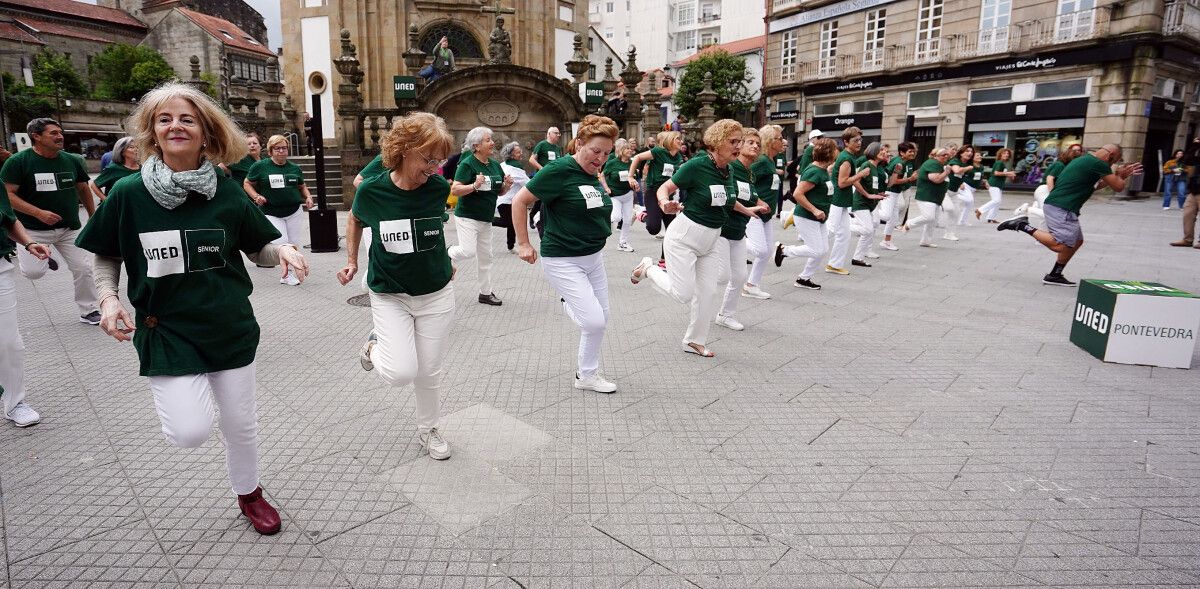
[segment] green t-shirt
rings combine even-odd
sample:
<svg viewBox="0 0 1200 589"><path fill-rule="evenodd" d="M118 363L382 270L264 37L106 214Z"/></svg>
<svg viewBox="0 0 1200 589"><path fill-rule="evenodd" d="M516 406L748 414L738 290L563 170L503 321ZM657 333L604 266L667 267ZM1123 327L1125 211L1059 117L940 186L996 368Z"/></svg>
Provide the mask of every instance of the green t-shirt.
<svg viewBox="0 0 1200 589"><path fill-rule="evenodd" d="M144 186L139 172L118 181L76 240L78 246L99 255L122 258L128 277L128 297L136 312L136 329L133 342L139 356L141 376L174 376L214 372L246 366L254 360L260 331L249 298L254 286L245 269L240 252L254 253L281 235L234 181L219 173L216 195L210 200L195 194L171 211L158 204Z"/></svg>
<svg viewBox="0 0 1200 589"><path fill-rule="evenodd" d="M667 149L660 147L654 147L650 151L652 157L649 163L649 168L647 186L652 187L658 187L673 177L674 173L679 170L683 162L682 152L678 152L672 157Z"/></svg>
<svg viewBox="0 0 1200 589"><path fill-rule="evenodd" d="M120 164L112 163L104 169L93 181L97 187L101 188L106 194L117 181L136 172L136 170L132 170Z"/></svg>
<svg viewBox="0 0 1200 589"><path fill-rule="evenodd" d="M360 176L365 180L386 172L388 171L383 165L383 158L381 153L371 160L358 174Z"/></svg>
<svg viewBox="0 0 1200 589"><path fill-rule="evenodd" d="M971 172L955 173L952 171L954 166L964 167L968 164L965 164L956 158L952 158L946 164L951 167L952 170L945 183L948 192L957 192L963 183L964 181L964 176Z"/></svg>
<svg viewBox="0 0 1200 589"><path fill-rule="evenodd" d="M1004 188L1007 181L1007 176L996 175L997 172L1004 172L1009 170L1009 166L1007 162L1003 161L996 161L991 168L992 172L988 178L989 185L1000 189Z"/></svg>
<svg viewBox="0 0 1200 589"><path fill-rule="evenodd" d="M813 161L813 155L814 145L810 143L803 151L798 168L802 174Z"/></svg>
<svg viewBox="0 0 1200 589"><path fill-rule="evenodd" d="M731 175L734 182L734 197L744 206L749 208L757 206L758 197L755 188L755 177L751 170L745 167L740 160L735 159L730 164ZM727 219L722 227L721 237L734 241L744 239L746 234L746 227L751 218L731 209Z"/></svg>
<svg viewBox="0 0 1200 589"><path fill-rule="evenodd" d="M250 155L246 155L239 161L233 164L229 164L228 167L231 177L241 186L248 175L252 166L256 163L263 160L256 160Z"/></svg>
<svg viewBox="0 0 1200 589"><path fill-rule="evenodd" d="M1067 164L1064 163L1060 160L1055 160L1047 169L1043 176L1041 184L1046 184L1046 179L1050 177L1055 177L1057 182L1057 178L1064 170Z"/></svg>
<svg viewBox="0 0 1200 589"><path fill-rule="evenodd" d="M865 164L870 170L870 174L861 180L861 184L872 194L879 194L885 191L889 177L886 167L877 165L871 161ZM853 196L852 210L868 210L873 211L879 202L878 200L867 198L856 192Z"/></svg>
<svg viewBox="0 0 1200 589"><path fill-rule="evenodd" d="M853 185L845 188L838 187L838 181L842 164L848 162L850 166L849 174L854 176L856 168L855 162L858 157L847 150L843 149L835 160L832 169L830 176L834 183L834 192L831 204L838 207L849 208L852 206L852 196L855 190Z"/></svg>
<svg viewBox="0 0 1200 589"><path fill-rule="evenodd" d="M973 169L965 173L963 177L963 182L972 188L976 189L980 189L985 179L985 173L986 167L981 164L973 164Z"/></svg>
<svg viewBox="0 0 1200 589"><path fill-rule="evenodd" d="M899 178L906 178L911 175L915 167L915 163L911 160L906 160L900 156L893 156L888 162L886 170L890 181L891 174L895 172ZM890 186L886 189L891 192L898 193L903 191L913 186L912 182L900 182Z"/></svg>
<svg viewBox="0 0 1200 589"><path fill-rule="evenodd" d="M81 157L61 150L55 158L44 158L32 149L26 149L10 156L0 170L0 178L4 183L18 185L17 196L36 207L58 214L62 219L50 226L32 216L16 211L17 217L28 230L46 230L62 228L80 229L78 208L80 201L76 187L78 183L86 184L90 179Z"/></svg>
<svg viewBox="0 0 1200 589"><path fill-rule="evenodd" d="M584 171L573 158L563 158L561 162L546 167L527 183L526 187L542 204L545 229L539 250L543 257L571 257L591 255L602 250L611 232L610 218L613 207L611 198L604 193L597 177Z"/></svg>
<svg viewBox="0 0 1200 589"><path fill-rule="evenodd" d="M930 202L941 205L948 189L949 180L938 183L929 180L928 176L932 174L939 174L943 172L944 166L935 159L931 158L924 162L918 170L917 177L916 200L924 202Z"/></svg>
<svg viewBox="0 0 1200 589"><path fill-rule="evenodd" d="M834 191L834 183L826 169L814 164L809 164L802 172L800 176L800 182L811 182L815 186L804 195L808 201L817 208L828 215ZM798 205L793 212L801 217L812 220L818 220L805 208ZM826 220L819 220L821 224Z"/></svg>
<svg viewBox="0 0 1200 589"><path fill-rule="evenodd" d="M558 160L563 154L558 146L547 141L543 140L534 147L533 153L536 157L536 160L543 168L548 162Z"/></svg>
<svg viewBox="0 0 1200 589"><path fill-rule="evenodd" d="M453 179L461 184L474 184L478 174L485 175L485 181L477 190L459 197L455 210L455 216L490 223L495 216L496 204L501 191L504 175L503 170L496 160L489 158L486 164L470 153L466 153L461 158Z"/></svg>
<svg viewBox="0 0 1200 589"><path fill-rule="evenodd" d="M770 212L760 215L761 220L768 221L774 216L778 203L777 195L781 183L780 176L775 173L778 169L778 158L774 164L766 155L761 155L752 163L750 168L754 181L755 194L770 207Z"/></svg>
<svg viewBox="0 0 1200 589"><path fill-rule="evenodd" d="M677 186L686 192L682 214L686 216L692 221L703 226L716 229L722 228L732 210L736 195L734 180L730 169L719 170L710 156L703 151L680 166L672 178Z"/></svg>
<svg viewBox="0 0 1200 589"><path fill-rule="evenodd" d="M266 203L261 207L265 215L280 218L287 217L296 212L304 201L300 188L304 183L302 171L296 164L286 160L283 165L277 165L271 158L265 158L253 164L246 178L260 195L266 198Z"/></svg>
<svg viewBox="0 0 1200 589"><path fill-rule="evenodd" d="M416 296L437 292L448 284L452 275L452 267L445 242L443 215L449 183L439 175L431 175L423 185L411 191L399 189L388 174L377 174L363 181L358 188L352 207L352 214L372 230L373 237L368 254L367 285L373 293L401 293Z"/></svg>
<svg viewBox="0 0 1200 589"><path fill-rule="evenodd" d="M1113 173L1109 164L1088 153L1075 158L1068 164L1056 178L1055 185L1051 192L1047 197L1046 202L1079 215L1082 205L1092 196L1096 184L1102 178Z"/></svg>
<svg viewBox="0 0 1200 589"><path fill-rule="evenodd" d="M610 190L613 195L623 195L630 191L628 182L630 178L630 174L629 169L632 161L623 161L618 158L611 158L604 165L602 171L605 177L605 180Z"/></svg>
<svg viewBox="0 0 1200 589"><path fill-rule="evenodd" d="M13 210L6 190L0 192L0 258L12 254L15 250L16 245L9 233L16 220L16 216Z"/></svg>

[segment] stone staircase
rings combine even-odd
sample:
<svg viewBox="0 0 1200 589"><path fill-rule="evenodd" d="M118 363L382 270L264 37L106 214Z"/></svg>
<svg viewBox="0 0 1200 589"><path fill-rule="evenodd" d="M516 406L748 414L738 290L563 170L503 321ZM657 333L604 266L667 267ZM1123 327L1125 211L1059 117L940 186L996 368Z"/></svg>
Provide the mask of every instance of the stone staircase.
<svg viewBox="0 0 1200 589"><path fill-rule="evenodd" d="M324 158L325 166L325 175L326 193L329 207L336 210L341 210L343 203L343 189L340 171L340 156L327 154ZM315 159L311 156L290 156L289 160L297 165L303 172L305 181L313 195L315 201L317 197Z"/></svg>

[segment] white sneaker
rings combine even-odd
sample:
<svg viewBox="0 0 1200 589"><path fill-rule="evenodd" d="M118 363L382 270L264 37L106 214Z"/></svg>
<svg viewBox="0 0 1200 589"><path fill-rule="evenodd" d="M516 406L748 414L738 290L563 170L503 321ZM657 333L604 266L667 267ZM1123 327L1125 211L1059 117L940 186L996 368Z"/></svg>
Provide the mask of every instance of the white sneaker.
<svg viewBox="0 0 1200 589"><path fill-rule="evenodd" d="M718 314L715 320L715 324L723 326L736 331L740 331L744 330L744 325L742 324L734 318L729 316Z"/></svg>
<svg viewBox="0 0 1200 589"><path fill-rule="evenodd" d="M40 422L40 415L22 400L5 416L10 420L18 427L28 427L36 424Z"/></svg>
<svg viewBox="0 0 1200 589"><path fill-rule="evenodd" d="M618 250L624 252L635 252L634 248L625 242L620 242L617 247Z"/></svg>
<svg viewBox="0 0 1200 589"><path fill-rule="evenodd" d="M900 248L893 243L895 242L889 241L883 241L879 243L879 247L883 248L883 249L891 251L898 251Z"/></svg>
<svg viewBox="0 0 1200 589"><path fill-rule="evenodd" d="M428 431L420 433L419 437L421 445L427 450L431 458L435 460L445 460L451 457L452 454L450 445L442 436L439 430L435 427Z"/></svg>
<svg viewBox="0 0 1200 589"><path fill-rule="evenodd" d="M618 386L597 374L586 378L581 378L577 375L574 381L574 388L581 390L590 390L596 392L609 394L614 393Z"/></svg>
<svg viewBox="0 0 1200 589"><path fill-rule="evenodd" d="M744 297L763 300L771 298L770 294L762 290L758 286L752 285L747 285L743 287L741 295Z"/></svg>
<svg viewBox="0 0 1200 589"><path fill-rule="evenodd" d="M873 251L868 251L866 255L866 257L872 259L876 259L881 258L879 254Z"/></svg>
<svg viewBox="0 0 1200 589"><path fill-rule="evenodd" d="M377 340L377 337L374 331L372 331L360 349L360 364L365 371L369 371L373 370L373 362L371 358L371 352Z"/></svg>
<svg viewBox="0 0 1200 589"><path fill-rule="evenodd" d="M938 246L937 244L930 242L920 242L919 245L920 247L937 248Z"/></svg>
<svg viewBox="0 0 1200 589"><path fill-rule="evenodd" d="M660 240L664 240L665 238L665 227L664 229L659 232L660 233L653 235L654 239Z"/></svg>
<svg viewBox="0 0 1200 589"><path fill-rule="evenodd" d="M289 286L296 286L301 284L301 281L291 274L290 274L280 282Z"/></svg>
<svg viewBox="0 0 1200 589"><path fill-rule="evenodd" d="M1014 210L1013 217L1017 217L1022 216L1028 211L1030 207L1030 203L1023 203Z"/></svg>
<svg viewBox="0 0 1200 589"><path fill-rule="evenodd" d="M953 234L948 234L943 236L943 239L950 241L960 241L960 239L957 235Z"/></svg>

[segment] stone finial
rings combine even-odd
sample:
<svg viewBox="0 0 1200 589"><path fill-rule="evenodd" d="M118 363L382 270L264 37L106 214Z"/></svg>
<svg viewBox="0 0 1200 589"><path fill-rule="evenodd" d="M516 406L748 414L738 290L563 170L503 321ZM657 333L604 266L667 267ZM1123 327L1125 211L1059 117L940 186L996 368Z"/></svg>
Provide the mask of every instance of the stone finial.
<svg viewBox="0 0 1200 589"><path fill-rule="evenodd" d="M573 44L574 49L572 59L566 62L567 71L572 75L576 84L582 83L584 74L587 72L589 64L587 57L583 50L583 39L582 35L578 33L574 35Z"/></svg>
<svg viewBox="0 0 1200 589"><path fill-rule="evenodd" d="M615 76L613 70L613 58L610 56L605 58L605 72L603 82L605 95L607 97L615 91L620 81Z"/></svg>
<svg viewBox="0 0 1200 589"><path fill-rule="evenodd" d="M200 67L200 61L197 55L193 55L189 58L189 62L192 80L199 80L201 72Z"/></svg>

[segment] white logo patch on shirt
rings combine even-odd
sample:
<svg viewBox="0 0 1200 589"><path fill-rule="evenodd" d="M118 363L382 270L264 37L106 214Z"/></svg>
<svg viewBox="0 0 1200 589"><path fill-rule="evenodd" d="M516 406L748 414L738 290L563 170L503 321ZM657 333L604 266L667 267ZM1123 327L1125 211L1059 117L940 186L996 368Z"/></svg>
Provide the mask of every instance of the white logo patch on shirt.
<svg viewBox="0 0 1200 589"><path fill-rule="evenodd" d="M379 225L379 238L385 250L390 253L397 254L410 254L415 252L412 219L400 219L399 220L381 221Z"/></svg>
<svg viewBox="0 0 1200 589"><path fill-rule="evenodd" d="M772 184L771 186L772 190L778 190L780 187L780 177L777 175L772 175Z"/></svg>
<svg viewBox="0 0 1200 589"><path fill-rule="evenodd" d="M623 182L629 182L629 174L628 170L620 170L618 176L619 174L619 180Z"/></svg>
<svg viewBox="0 0 1200 589"><path fill-rule="evenodd" d="M285 184L285 180L284 175L280 174L269 174L268 177L270 188L275 189L284 188L286 183Z"/></svg>
<svg viewBox="0 0 1200 589"><path fill-rule="evenodd" d="M588 185L582 185L578 187L585 201L586 208L590 209L604 206L603 205L603 196L595 187Z"/></svg>
<svg viewBox="0 0 1200 589"><path fill-rule="evenodd" d="M723 185L710 185L709 188L711 201L710 202L711 206L717 206L722 207L726 205L728 198L725 186Z"/></svg>
<svg viewBox="0 0 1200 589"><path fill-rule="evenodd" d="M675 170L674 164L663 164L661 176L664 178L668 178L672 177Z"/></svg>
<svg viewBox="0 0 1200 589"><path fill-rule="evenodd" d="M879 180L878 176L872 176L872 184L873 190L878 190L879 188Z"/></svg>
<svg viewBox="0 0 1200 589"><path fill-rule="evenodd" d="M147 277L156 278L174 274L183 274L185 270L185 262L181 237L178 230L163 231L140 233L139 237L147 264Z"/></svg>
<svg viewBox="0 0 1200 589"><path fill-rule="evenodd" d="M34 173L35 188L35 192L58 191L56 176L54 173Z"/></svg>
<svg viewBox="0 0 1200 589"><path fill-rule="evenodd" d="M493 184L492 177L484 174L482 183L478 189L480 191L491 191Z"/></svg>
<svg viewBox="0 0 1200 589"><path fill-rule="evenodd" d="M740 200L748 202L751 200L751 193L750 186L748 183L741 181L736 181L738 193L737 198Z"/></svg>
<svg viewBox="0 0 1200 589"><path fill-rule="evenodd" d="M982 172L975 172L973 178L975 180L980 180L982 175Z"/></svg>
<svg viewBox="0 0 1200 589"><path fill-rule="evenodd" d="M549 161L551 161L555 160L557 156L555 151L550 151L548 152L547 153L547 157Z"/></svg>
<svg viewBox="0 0 1200 589"><path fill-rule="evenodd" d="M833 183L831 180L826 182L827 195L831 196L832 195L834 190L833 187Z"/></svg>

